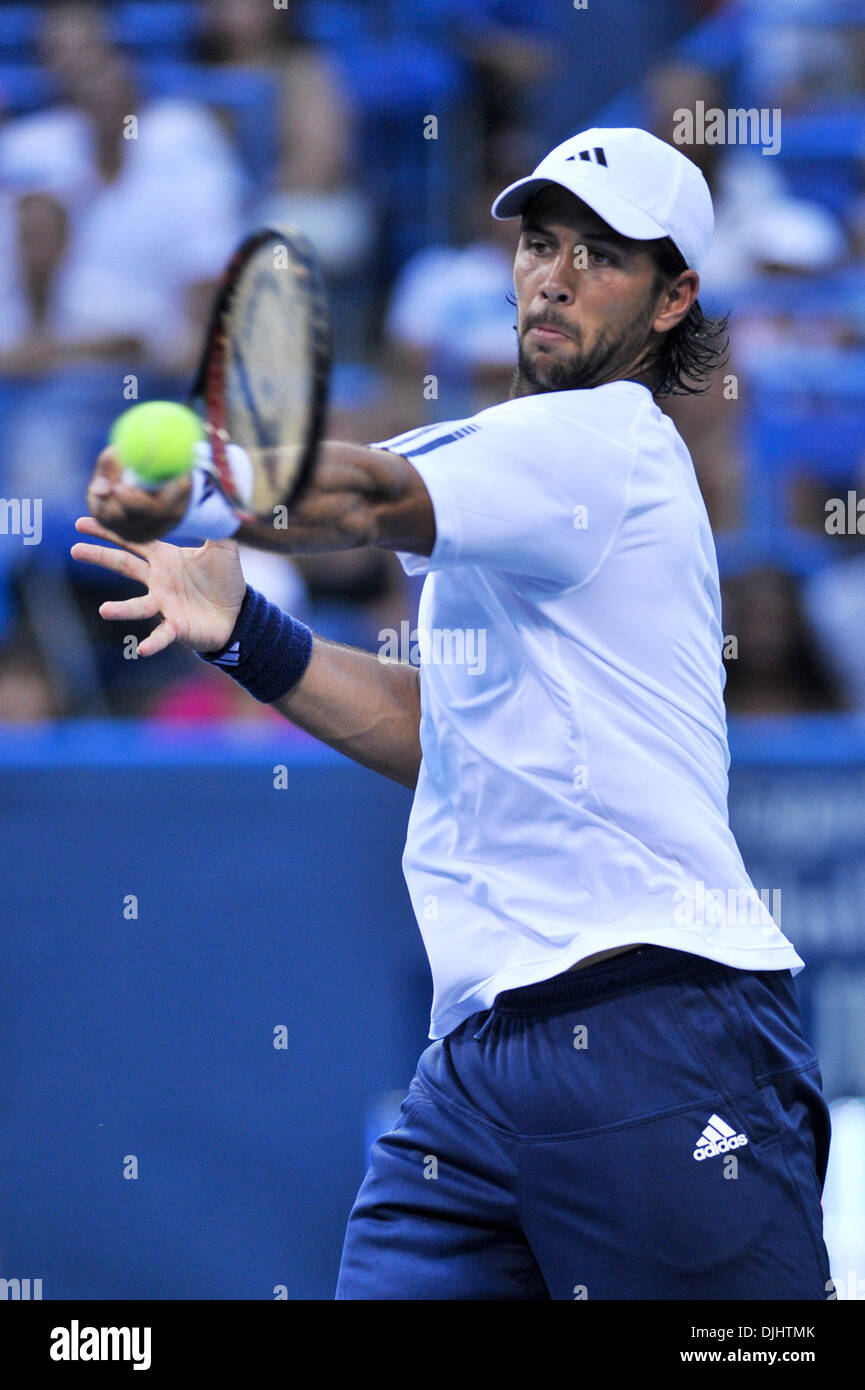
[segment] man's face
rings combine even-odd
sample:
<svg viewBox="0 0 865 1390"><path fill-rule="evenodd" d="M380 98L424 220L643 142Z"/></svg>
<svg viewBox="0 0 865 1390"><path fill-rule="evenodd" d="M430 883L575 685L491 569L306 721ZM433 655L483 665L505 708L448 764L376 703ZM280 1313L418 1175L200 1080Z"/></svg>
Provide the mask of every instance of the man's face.
<svg viewBox="0 0 865 1390"><path fill-rule="evenodd" d="M514 266L514 280L517 298L519 350L515 394L591 387L632 376L646 358L663 293L656 289L654 264L645 242L630 240L616 233L576 196L553 184L539 192L525 208Z"/></svg>

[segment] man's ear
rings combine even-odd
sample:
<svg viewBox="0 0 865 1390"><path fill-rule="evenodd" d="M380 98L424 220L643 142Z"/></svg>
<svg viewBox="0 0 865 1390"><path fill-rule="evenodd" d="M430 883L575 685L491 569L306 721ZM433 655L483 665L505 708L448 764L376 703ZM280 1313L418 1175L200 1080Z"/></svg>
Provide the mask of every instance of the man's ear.
<svg viewBox="0 0 865 1390"><path fill-rule="evenodd" d="M652 327L655 331L666 332L677 326L686 316L698 296L700 281L698 273L691 269L685 269L668 284L662 298L661 305L653 321Z"/></svg>

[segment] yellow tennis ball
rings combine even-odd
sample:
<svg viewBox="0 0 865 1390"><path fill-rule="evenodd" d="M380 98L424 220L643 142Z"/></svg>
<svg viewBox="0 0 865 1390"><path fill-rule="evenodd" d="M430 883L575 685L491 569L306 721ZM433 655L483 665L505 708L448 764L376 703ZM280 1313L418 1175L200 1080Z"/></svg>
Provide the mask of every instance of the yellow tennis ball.
<svg viewBox="0 0 865 1390"><path fill-rule="evenodd" d="M194 446L205 437L201 419L188 407L169 401L139 403L120 415L111 429L109 440L122 464L129 469L145 484L151 485L163 483L188 471L194 463Z"/></svg>

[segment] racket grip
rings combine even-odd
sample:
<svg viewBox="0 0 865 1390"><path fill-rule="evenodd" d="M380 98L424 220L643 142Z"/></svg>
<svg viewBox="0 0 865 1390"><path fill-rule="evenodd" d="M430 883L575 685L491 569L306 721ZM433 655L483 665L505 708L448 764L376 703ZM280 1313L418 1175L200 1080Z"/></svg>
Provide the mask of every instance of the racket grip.
<svg viewBox="0 0 865 1390"><path fill-rule="evenodd" d="M231 538L240 527L240 520L218 487L213 473L210 446L205 440L195 446L195 465L191 473L191 491L186 511L180 522L169 534L169 538L181 535L215 540ZM252 463L243 449L231 443L227 449L228 459L242 496L251 495L253 475Z"/></svg>
<svg viewBox="0 0 865 1390"><path fill-rule="evenodd" d="M251 501L254 489L254 471L252 461L243 448L234 443L227 443L226 448L226 457L234 483L244 504L248 505ZM196 465L213 476L217 476L213 463L211 446L205 439L195 445L194 453Z"/></svg>

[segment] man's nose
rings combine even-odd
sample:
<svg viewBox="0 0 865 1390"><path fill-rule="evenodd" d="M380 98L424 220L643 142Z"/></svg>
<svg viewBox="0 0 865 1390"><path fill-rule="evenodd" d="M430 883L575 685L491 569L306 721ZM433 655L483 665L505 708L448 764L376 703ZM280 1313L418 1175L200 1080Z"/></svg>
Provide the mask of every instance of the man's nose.
<svg viewBox="0 0 865 1390"><path fill-rule="evenodd" d="M576 270L572 254L564 251L550 264L548 274L540 286L540 296L549 302L562 303L570 303L574 302Z"/></svg>

